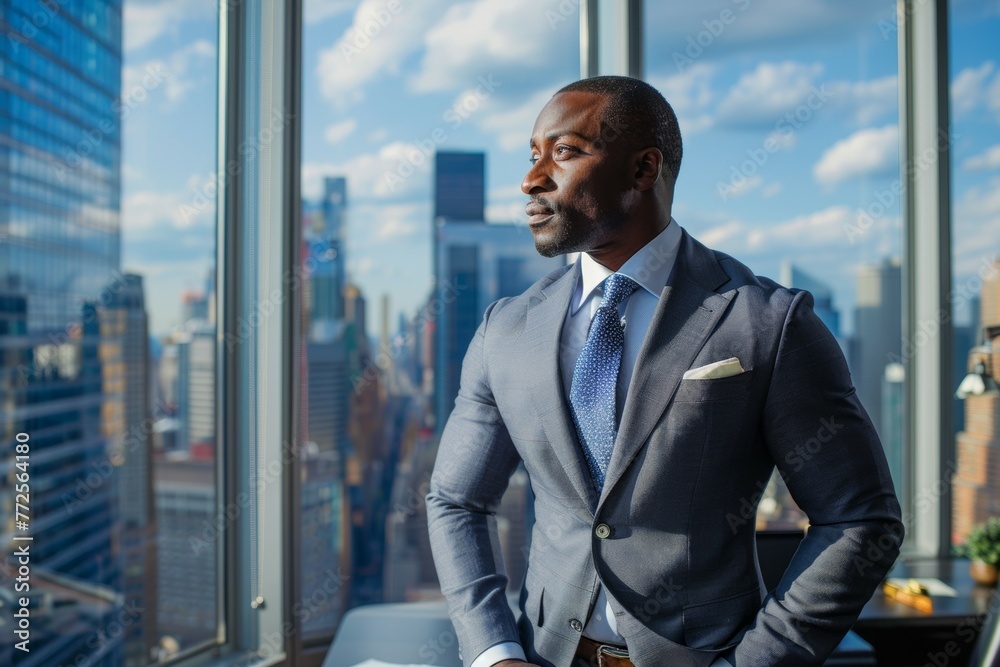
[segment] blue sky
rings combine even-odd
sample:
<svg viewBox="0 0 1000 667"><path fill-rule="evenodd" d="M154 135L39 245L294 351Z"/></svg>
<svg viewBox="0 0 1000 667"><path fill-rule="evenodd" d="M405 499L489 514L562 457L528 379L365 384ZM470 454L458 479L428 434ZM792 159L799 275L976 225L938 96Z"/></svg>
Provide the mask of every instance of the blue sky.
<svg viewBox="0 0 1000 667"><path fill-rule="evenodd" d="M780 261L792 260L834 286L837 306L846 311L853 307L855 267L899 253L899 205L893 186L899 179L895 2L860 0L716 0L698 3L647 2L645 41L646 78L663 92L679 115L686 149L675 199L674 218L703 242L736 256L759 273L777 278ZM372 303L389 293L393 311L412 314L429 292L432 148L487 151L488 219L521 224L525 199L518 187L528 165L527 141L536 114L555 90L579 76L579 15L570 0L398 0L307 0L303 50L303 195L314 200L325 174L348 177L348 271ZM180 291L200 288L215 252L214 209L209 184L215 161L215 13L196 0L126 1L124 94L136 101L124 121L123 265L146 275L152 332L163 334L180 321ZM957 279L961 280L1000 249L1000 52L990 41L1000 30L1000 1L955 2L952 16L953 200ZM143 75L151 71L167 72L161 80ZM373 37L358 36L367 25Z"/></svg>

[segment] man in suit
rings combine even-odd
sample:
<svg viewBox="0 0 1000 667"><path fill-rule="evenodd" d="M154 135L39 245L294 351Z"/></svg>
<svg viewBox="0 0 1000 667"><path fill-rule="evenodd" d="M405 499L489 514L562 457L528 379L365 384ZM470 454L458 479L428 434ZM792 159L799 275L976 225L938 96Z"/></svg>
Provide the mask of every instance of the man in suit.
<svg viewBox="0 0 1000 667"><path fill-rule="evenodd" d="M901 515L879 439L855 392L837 341L814 314L809 293L784 288L693 239L670 215L682 151L676 116L659 92L637 79L599 76L571 84L552 97L536 120L530 143L532 164L522 184L536 249L545 256L580 251L577 262L552 272L518 297L501 299L488 307L464 360L459 395L443 433L427 500L431 547L466 666L512 665L760 666L820 665L841 640L895 559L903 536ZM755 548L755 507L775 466L811 525L777 589L768 593L760 581ZM521 463L529 474L536 516L517 621L504 597L507 580L491 522L511 475Z"/></svg>

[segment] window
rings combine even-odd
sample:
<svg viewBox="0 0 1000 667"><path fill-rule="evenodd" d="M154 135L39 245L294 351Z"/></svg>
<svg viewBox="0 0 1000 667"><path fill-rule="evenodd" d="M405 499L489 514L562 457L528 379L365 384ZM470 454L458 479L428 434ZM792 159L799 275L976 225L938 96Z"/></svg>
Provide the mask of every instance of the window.
<svg viewBox="0 0 1000 667"><path fill-rule="evenodd" d="M1000 10L986 2L961 2L950 4L950 95L952 128L951 147L953 236L952 289L949 297L952 307L954 362L951 389L956 391L970 372L995 382L1000 373L994 340L1000 320L1000 203L996 194L1000 179L1000 127L997 120L1000 109L1000 77L997 54L988 37L1000 30ZM991 473L997 432L990 415L996 414L998 396L986 385L955 399L954 422L956 453L947 477L952 491L952 543L963 543L972 527L1000 514L1000 481Z"/></svg>
<svg viewBox="0 0 1000 667"><path fill-rule="evenodd" d="M903 427L900 192L895 1L839 3L836 8L817 3L753 3L743 0L723 0L681 7L670 3L645 3L645 78L663 93L677 113L685 146L674 202L674 219L706 245L733 255L759 274L813 294L815 312L841 344L861 400L880 433L897 491L903 499L907 492ZM797 529L808 522L795 504L777 473L758 496L757 529ZM830 439L822 423L816 422L816 437L802 444L804 457Z"/></svg>
<svg viewBox="0 0 1000 667"><path fill-rule="evenodd" d="M0 663L26 665L86 664L142 666L216 642L219 626L217 557L220 531L215 461L215 203L212 183L216 118L217 14L210 5L103 0L58 4L19 0L4 7L5 38L0 46L0 70L6 84L0 94L0 392L5 398L0 413L5 438L0 444L0 502L3 508L4 576L13 575L12 545L30 544L29 570L30 654L12 647L9 626L0 642ZM4 608L20 606L13 588L0 587Z"/></svg>
<svg viewBox="0 0 1000 667"><path fill-rule="evenodd" d="M347 607L372 602L399 602L441 597L429 547L423 502L441 428L454 403L462 358L487 305L501 296L518 294L563 260L539 257L527 228L520 183L528 167L527 143L537 112L559 87L579 77L579 14L576 6L528 2L330 3L311 0L304 5L302 169L301 215L296 240L304 288L297 293L301 315L297 322L301 361L297 364L301 534L297 552L302 576L295 600L302 605L306 641L327 641ZM519 587L525 566L526 528L530 521L526 473L515 474L497 523L513 588Z"/></svg>
<svg viewBox="0 0 1000 667"><path fill-rule="evenodd" d="M16 664L217 664L233 657L317 665L346 609L363 603L413 601L440 596L427 538L423 501L441 429L454 401L460 362L486 305L500 296L519 293L560 261L538 257L523 222L527 138L536 114L554 90L580 73L580 2L368 0L209 4L159 0L93 0L71 3L11 0L3 11L6 39L0 41L0 378L0 506L3 510L0 580L17 577L15 548L30 541L32 653ZM686 147L673 215L691 234L781 282L813 292L816 311L842 343L859 393L879 429L903 505L913 511L925 497L946 507L949 544L999 508L998 482L988 475L992 434L977 417L997 410L990 382L955 404L954 441L932 443L949 459L932 485L918 469L931 453L904 436L916 413L909 369L928 331L902 328L905 276L933 270L911 261L901 217L900 118L919 104L898 110L896 3L720 0L709 4L644 3L644 76L667 96L679 114ZM997 172L1000 73L991 40L1000 26L994 3L969 0L950 4L951 164L955 195L950 318L936 320L954 341L953 391L980 360L996 379L989 326L999 324ZM524 471L515 474L496 521L513 590L524 572L532 503ZM804 520L779 482L761 490L759 528L794 527ZM21 658L10 634L0 637L0 664ZM19 607L8 586L0 586L0 606Z"/></svg>

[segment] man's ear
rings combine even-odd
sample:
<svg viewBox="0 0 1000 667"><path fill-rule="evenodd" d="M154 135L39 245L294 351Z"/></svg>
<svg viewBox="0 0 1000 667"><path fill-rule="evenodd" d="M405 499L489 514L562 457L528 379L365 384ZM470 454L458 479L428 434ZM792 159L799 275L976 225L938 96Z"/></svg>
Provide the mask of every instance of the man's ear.
<svg viewBox="0 0 1000 667"><path fill-rule="evenodd" d="M651 189L661 177L661 173L663 165L663 156L659 149L653 147L649 147L638 151L634 154L633 163L635 169L633 178L636 189L643 191Z"/></svg>

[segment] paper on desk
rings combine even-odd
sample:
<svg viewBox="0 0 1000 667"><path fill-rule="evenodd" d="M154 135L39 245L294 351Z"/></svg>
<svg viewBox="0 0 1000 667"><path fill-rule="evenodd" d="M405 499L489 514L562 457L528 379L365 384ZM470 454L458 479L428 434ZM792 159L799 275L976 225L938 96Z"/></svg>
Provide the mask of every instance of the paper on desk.
<svg viewBox="0 0 1000 667"><path fill-rule="evenodd" d="M898 578L888 578L888 582L901 588L904 590L911 580L914 580L926 588L930 596L949 597L957 597L957 591L939 579L933 578L914 578L910 579Z"/></svg>
<svg viewBox="0 0 1000 667"><path fill-rule="evenodd" d="M357 664L352 667L434 667L430 665L409 664L395 663L391 663L379 660L369 659Z"/></svg>

